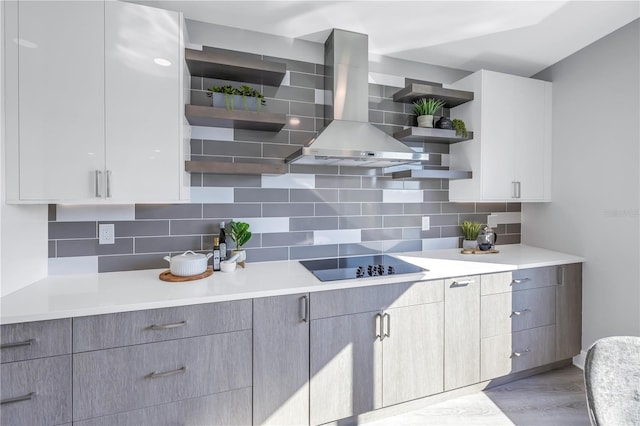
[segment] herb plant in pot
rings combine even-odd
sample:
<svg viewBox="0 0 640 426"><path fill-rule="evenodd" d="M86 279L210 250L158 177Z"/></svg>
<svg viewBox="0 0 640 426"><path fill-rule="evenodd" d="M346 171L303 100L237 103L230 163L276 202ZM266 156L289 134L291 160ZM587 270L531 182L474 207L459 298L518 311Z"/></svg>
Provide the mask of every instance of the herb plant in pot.
<svg viewBox="0 0 640 426"><path fill-rule="evenodd" d="M246 111L255 111L260 112L260 107L266 104L265 96L257 90L249 86L243 85L239 89L228 85L225 86L215 86L208 89L207 95L212 97L212 106L216 107L220 107L224 106L227 110L231 111L235 109L236 105L242 105Z"/></svg>
<svg viewBox="0 0 640 426"><path fill-rule="evenodd" d="M457 136L461 136L465 138L468 137L468 133L464 121L463 121L459 119L454 119L453 118L452 123L453 130L455 130Z"/></svg>
<svg viewBox="0 0 640 426"><path fill-rule="evenodd" d="M417 115L418 127L426 127L433 128L434 114L445 105L445 101L437 99L432 98L426 99L427 98L422 98L415 102L414 103L414 113Z"/></svg>
<svg viewBox="0 0 640 426"><path fill-rule="evenodd" d="M236 248L232 250L232 255L239 254L238 263L244 265L243 263L246 259L246 253L242 247L245 244L250 240L252 234L249 230L249 224L245 222L231 221L230 224L230 236L231 240L235 243Z"/></svg>
<svg viewBox="0 0 640 426"><path fill-rule="evenodd" d="M463 241L463 250L473 250L478 248L477 239L479 234L481 230L481 224L477 222L468 221L464 221L461 226L463 233L464 238Z"/></svg>

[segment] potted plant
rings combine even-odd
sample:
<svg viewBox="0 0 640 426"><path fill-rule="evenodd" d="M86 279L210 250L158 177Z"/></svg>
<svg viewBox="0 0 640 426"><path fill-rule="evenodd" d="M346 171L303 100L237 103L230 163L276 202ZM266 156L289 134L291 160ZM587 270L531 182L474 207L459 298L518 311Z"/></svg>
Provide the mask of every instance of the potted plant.
<svg viewBox="0 0 640 426"><path fill-rule="evenodd" d="M464 121L463 121L459 119L453 119L452 122L453 129L456 131L456 136L468 137L468 133Z"/></svg>
<svg viewBox="0 0 640 426"><path fill-rule="evenodd" d="M212 106L222 106L223 102L226 109L230 111L234 110L236 103L240 103L241 100L245 110L260 112L260 107L266 104L265 96L257 90L249 86L244 85L239 88L236 88L229 85L223 86L215 86L208 89L207 95L212 97Z"/></svg>
<svg viewBox="0 0 640 426"><path fill-rule="evenodd" d="M232 250L232 255L239 254L238 262L244 262L246 258L246 253L242 247L245 244L250 240L252 234L249 230L249 224L245 222L231 221L230 224L230 237L235 245L235 249Z"/></svg>
<svg viewBox="0 0 640 426"><path fill-rule="evenodd" d="M463 233L464 238L463 243L463 250L472 250L477 249L477 239L479 234L481 230L481 224L477 222L468 221L464 221L461 226Z"/></svg>
<svg viewBox="0 0 640 426"><path fill-rule="evenodd" d="M415 102L414 103L414 113L417 115L418 127L433 127L433 117L438 110L444 106L446 102L442 100L432 98L426 99L427 98L422 98Z"/></svg>

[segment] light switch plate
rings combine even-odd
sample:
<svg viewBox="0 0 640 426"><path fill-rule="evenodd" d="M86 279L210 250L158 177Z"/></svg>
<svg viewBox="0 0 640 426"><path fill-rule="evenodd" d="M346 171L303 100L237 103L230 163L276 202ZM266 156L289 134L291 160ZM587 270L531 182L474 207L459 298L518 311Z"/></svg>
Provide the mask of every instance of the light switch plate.
<svg viewBox="0 0 640 426"><path fill-rule="evenodd" d="M428 216L423 216L422 219L422 231L429 231L430 229L430 217Z"/></svg>
<svg viewBox="0 0 640 426"><path fill-rule="evenodd" d="M115 233L114 224L99 224L99 245L110 244L115 244Z"/></svg>

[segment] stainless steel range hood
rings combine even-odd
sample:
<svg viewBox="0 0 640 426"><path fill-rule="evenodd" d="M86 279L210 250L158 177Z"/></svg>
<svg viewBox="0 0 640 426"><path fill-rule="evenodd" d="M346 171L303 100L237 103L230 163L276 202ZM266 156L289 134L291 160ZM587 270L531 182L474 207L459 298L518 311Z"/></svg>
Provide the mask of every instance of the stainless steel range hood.
<svg viewBox="0 0 640 426"><path fill-rule="evenodd" d="M374 167L385 167L401 164L428 161L429 155L415 151L401 142L388 135L368 122L368 35L334 29L325 43L325 93L331 93L331 102L325 102L325 126L316 137L306 146L298 150L285 159L286 163Z"/></svg>

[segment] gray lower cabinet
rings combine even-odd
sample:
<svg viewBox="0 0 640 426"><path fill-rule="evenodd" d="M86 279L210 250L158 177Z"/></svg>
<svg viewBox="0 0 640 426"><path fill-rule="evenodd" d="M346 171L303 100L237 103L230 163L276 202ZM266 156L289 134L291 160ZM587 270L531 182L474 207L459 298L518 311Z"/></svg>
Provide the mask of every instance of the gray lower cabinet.
<svg viewBox="0 0 640 426"><path fill-rule="evenodd" d="M444 390L449 390L480 382L480 276L469 276L445 280L444 294Z"/></svg>
<svg viewBox="0 0 640 426"><path fill-rule="evenodd" d="M570 358L579 354L581 350L582 320L582 263L559 266L560 279L556 291L556 359L561 360Z"/></svg>
<svg viewBox="0 0 640 426"><path fill-rule="evenodd" d="M0 424L16 426L57 425L70 422L72 409L71 368L71 354L59 356L7 363L0 365L0 397L1 401L0 416Z"/></svg>
<svg viewBox="0 0 640 426"><path fill-rule="evenodd" d="M74 421L126 411L240 388L251 387L252 378L251 356L252 334L251 329L234 332L103 350L73 354L73 417Z"/></svg>
<svg viewBox="0 0 640 426"><path fill-rule="evenodd" d="M143 425L164 426L173 426L177 425L192 426L214 425L237 426L245 426L251 424L251 388L239 389L146 408L80 421L74 422L74 426L139 426Z"/></svg>
<svg viewBox="0 0 640 426"><path fill-rule="evenodd" d="M291 295L253 299L253 425L267 424L276 425L300 425L309 423L309 294L297 294Z"/></svg>
<svg viewBox="0 0 640 426"><path fill-rule="evenodd" d="M0 359L1 363L67 354L71 353L71 319L66 319L10 324L0 326Z"/></svg>
<svg viewBox="0 0 640 426"><path fill-rule="evenodd" d="M443 323L444 317L443 280L376 286L353 289L311 293L310 364L310 423L314 425L349 417L379 408L407 401L443 391ZM368 311L355 313L359 309L368 309ZM317 318L326 314L327 318Z"/></svg>

